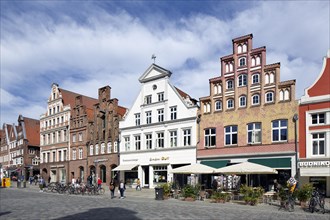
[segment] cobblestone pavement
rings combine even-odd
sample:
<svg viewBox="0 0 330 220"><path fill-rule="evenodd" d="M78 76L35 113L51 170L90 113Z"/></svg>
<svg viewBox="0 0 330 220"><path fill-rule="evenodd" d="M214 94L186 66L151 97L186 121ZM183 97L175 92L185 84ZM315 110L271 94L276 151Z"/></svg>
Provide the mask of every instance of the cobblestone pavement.
<svg viewBox="0 0 330 220"><path fill-rule="evenodd" d="M278 206L263 204L259 204L256 206L251 206L229 203L221 204L211 203L207 201L202 201L188 202L175 199L161 200L163 201L155 200L154 190L145 189L140 192L133 189L127 190L125 199L110 199L108 189L105 195L101 196L62 195L55 193L49 193L41 192L35 187L28 186L28 188L0 188L0 220L15 219L78 219L114 219L123 220L154 219L219 219L223 220L230 219L240 220L261 219L310 220L330 220L330 214L312 213L303 210L297 205L294 212L290 212L283 210L278 210Z"/></svg>

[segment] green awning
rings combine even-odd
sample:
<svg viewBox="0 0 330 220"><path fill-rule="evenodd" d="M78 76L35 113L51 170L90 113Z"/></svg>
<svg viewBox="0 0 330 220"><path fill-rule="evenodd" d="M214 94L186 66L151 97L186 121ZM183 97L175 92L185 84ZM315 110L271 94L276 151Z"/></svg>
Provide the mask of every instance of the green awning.
<svg viewBox="0 0 330 220"><path fill-rule="evenodd" d="M248 159L248 161L254 163L266 166L273 168L291 168L291 158L264 158L260 159Z"/></svg>
<svg viewBox="0 0 330 220"><path fill-rule="evenodd" d="M200 162L202 163L200 164L202 164L215 168L220 168L224 167L228 164L229 160L204 160Z"/></svg>

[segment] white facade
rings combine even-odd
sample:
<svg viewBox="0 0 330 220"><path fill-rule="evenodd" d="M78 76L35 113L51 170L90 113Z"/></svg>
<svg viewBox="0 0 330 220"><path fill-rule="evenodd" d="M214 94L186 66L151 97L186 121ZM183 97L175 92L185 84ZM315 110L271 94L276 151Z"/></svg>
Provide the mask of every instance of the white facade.
<svg viewBox="0 0 330 220"><path fill-rule="evenodd" d="M169 83L171 72L153 64L147 70L140 78L141 90L132 107L119 125L121 131L120 146L120 164L118 168L131 164L136 169L132 170L122 170L120 174L120 178L129 184L133 184L138 177L141 181L142 186L148 186L153 189L158 183L173 181L173 176L170 172L171 169L184 165L196 163L196 129L197 125L196 120L198 107L195 101Z"/></svg>

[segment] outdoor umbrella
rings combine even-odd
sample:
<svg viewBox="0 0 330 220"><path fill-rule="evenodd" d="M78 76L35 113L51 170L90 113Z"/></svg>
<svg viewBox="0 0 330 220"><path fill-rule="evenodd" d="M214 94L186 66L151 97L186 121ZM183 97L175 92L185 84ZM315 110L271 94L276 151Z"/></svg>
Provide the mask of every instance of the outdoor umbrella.
<svg viewBox="0 0 330 220"><path fill-rule="evenodd" d="M276 174L279 172L275 169L262 165L254 163L248 162L244 162L237 164L220 168L215 170L215 173L230 174Z"/></svg>
<svg viewBox="0 0 330 220"><path fill-rule="evenodd" d="M170 171L171 173L180 174L209 174L214 173L215 169L206 165L205 165L198 163L196 164L188 165L177 168L174 169Z"/></svg>

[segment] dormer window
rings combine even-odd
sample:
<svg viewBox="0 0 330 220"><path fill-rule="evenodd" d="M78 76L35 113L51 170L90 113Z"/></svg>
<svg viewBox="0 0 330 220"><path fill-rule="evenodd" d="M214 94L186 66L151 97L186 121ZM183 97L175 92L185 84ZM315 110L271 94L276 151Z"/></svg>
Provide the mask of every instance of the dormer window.
<svg viewBox="0 0 330 220"><path fill-rule="evenodd" d="M241 57L239 60L239 66L246 66L246 58L245 57Z"/></svg>

